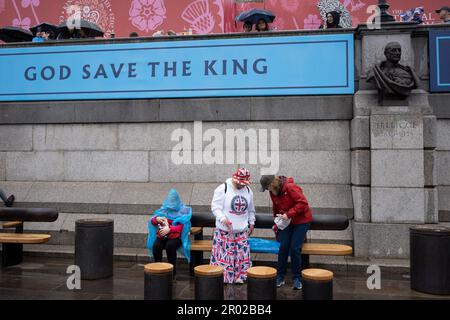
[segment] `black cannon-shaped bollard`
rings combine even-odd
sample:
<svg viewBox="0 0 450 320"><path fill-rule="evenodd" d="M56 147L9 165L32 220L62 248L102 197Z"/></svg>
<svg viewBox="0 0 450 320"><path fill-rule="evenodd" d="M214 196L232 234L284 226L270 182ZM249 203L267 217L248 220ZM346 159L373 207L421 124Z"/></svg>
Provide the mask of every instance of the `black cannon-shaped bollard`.
<svg viewBox="0 0 450 320"><path fill-rule="evenodd" d="M311 230L346 230L349 225L349 221L347 217L343 215L323 214L317 214L313 216L313 220L310 227ZM211 213L195 213L194 211L191 221L192 226L199 227L215 227L215 216ZM256 214L256 220L255 224L258 228L269 229L273 227L274 223L274 219L272 214Z"/></svg>
<svg viewBox="0 0 450 320"><path fill-rule="evenodd" d="M303 286L303 300L332 300L333 296L333 272L323 269L306 269L302 270Z"/></svg>
<svg viewBox="0 0 450 320"><path fill-rule="evenodd" d="M172 300L173 272L174 268L172 264L168 263L150 263L145 265L144 270L144 300Z"/></svg>
<svg viewBox="0 0 450 320"><path fill-rule="evenodd" d="M87 219L83 220L77 220L75 224L75 264L80 268L81 274L81 279L99 279L109 277L113 275L113 262L114 240L114 221L110 219Z"/></svg>
<svg viewBox="0 0 450 320"><path fill-rule="evenodd" d="M219 266L207 265L201 265L194 268L195 277L195 300L224 300L224 287L223 268Z"/></svg>
<svg viewBox="0 0 450 320"><path fill-rule="evenodd" d="M247 270L247 296L248 300L276 300L277 296L276 280L277 272L275 268L262 266L256 266L258 267L253 267Z"/></svg>
<svg viewBox="0 0 450 320"><path fill-rule="evenodd" d="M58 217L58 213L55 209L47 208L22 208L2 207L0 210L0 221L11 221L34 222L52 222L56 221Z"/></svg>
<svg viewBox="0 0 450 320"><path fill-rule="evenodd" d="M55 222L58 218L58 213L55 209L47 208L24 208L2 207L0 209L0 221L36 222ZM20 238L13 240L17 243L5 242L2 243L2 250L1 263L2 267L5 267L20 264L23 260L23 243L44 243L51 237L44 235L33 235L36 237L43 237L39 240L34 241L30 239ZM23 234L23 224L19 223L15 228L15 233L19 235Z"/></svg>

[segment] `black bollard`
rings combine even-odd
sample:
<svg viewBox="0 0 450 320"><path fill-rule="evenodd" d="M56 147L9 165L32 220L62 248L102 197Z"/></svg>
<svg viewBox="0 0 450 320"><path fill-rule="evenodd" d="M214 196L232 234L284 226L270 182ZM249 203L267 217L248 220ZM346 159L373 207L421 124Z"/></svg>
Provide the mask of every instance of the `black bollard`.
<svg viewBox="0 0 450 320"><path fill-rule="evenodd" d="M421 292L442 295L450 295L450 229L442 226L418 226L410 228L410 255L411 289Z"/></svg>
<svg viewBox="0 0 450 320"><path fill-rule="evenodd" d="M323 269L306 269L302 271L303 285L303 300L333 300L333 272Z"/></svg>
<svg viewBox="0 0 450 320"><path fill-rule="evenodd" d="M82 220L77 220L75 224L75 264L80 268L81 274L81 279L91 280L111 277L113 274L113 262L114 240L114 221L110 219L86 219Z"/></svg>
<svg viewBox="0 0 450 320"><path fill-rule="evenodd" d="M224 287L223 268L219 266L207 265L201 265L194 268L195 280L195 300L224 300Z"/></svg>
<svg viewBox="0 0 450 320"><path fill-rule="evenodd" d="M144 300L172 300L173 273L173 265L169 263L150 263L144 266Z"/></svg>
<svg viewBox="0 0 450 320"><path fill-rule="evenodd" d="M276 300L277 298L276 279L277 273L276 269L269 267L260 266L256 267L253 267L247 270L247 300Z"/></svg>

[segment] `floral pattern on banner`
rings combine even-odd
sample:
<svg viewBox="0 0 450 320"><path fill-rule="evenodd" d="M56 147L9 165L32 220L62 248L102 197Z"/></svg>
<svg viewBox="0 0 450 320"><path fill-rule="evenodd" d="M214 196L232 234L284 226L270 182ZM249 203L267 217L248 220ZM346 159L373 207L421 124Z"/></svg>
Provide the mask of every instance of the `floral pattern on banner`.
<svg viewBox="0 0 450 320"><path fill-rule="evenodd" d="M322 23L322 21L317 14L310 14L304 19L304 23L303 28L306 29L318 29Z"/></svg>
<svg viewBox="0 0 450 320"><path fill-rule="evenodd" d="M281 7L285 10L292 13L295 13L296 10L298 10L300 4L300 0L281 0Z"/></svg>
<svg viewBox="0 0 450 320"><path fill-rule="evenodd" d="M183 11L181 16L183 20L189 23L191 28L198 34L206 34L210 33L214 29L215 23L214 17L211 12L208 0L196 0L188 5Z"/></svg>
<svg viewBox="0 0 450 320"><path fill-rule="evenodd" d="M28 29L32 26L32 22L30 18L25 16L22 16L21 10L18 6L16 2L16 0L12 0L12 3L17 17L12 19L12 25L18 27L26 29ZM39 19L35 9L36 8L40 5L40 1L38 0L22 0L21 3L21 7L24 9L30 7L35 20L35 24L39 24ZM3 5L4 7L4 2Z"/></svg>
<svg viewBox="0 0 450 320"><path fill-rule="evenodd" d="M64 3L63 9L63 14L60 16L59 21L60 23L65 21L71 17L75 12L79 12L81 19L88 21L95 24L101 28L105 32L105 37L109 37L111 33L114 33L115 25L115 16L112 8L111 0L69 0Z"/></svg>
<svg viewBox="0 0 450 320"><path fill-rule="evenodd" d="M148 32L153 31L163 23L166 18L166 9L165 5L164 0L133 0L131 3L131 7L129 11L129 18L133 26L137 28L138 30Z"/></svg>

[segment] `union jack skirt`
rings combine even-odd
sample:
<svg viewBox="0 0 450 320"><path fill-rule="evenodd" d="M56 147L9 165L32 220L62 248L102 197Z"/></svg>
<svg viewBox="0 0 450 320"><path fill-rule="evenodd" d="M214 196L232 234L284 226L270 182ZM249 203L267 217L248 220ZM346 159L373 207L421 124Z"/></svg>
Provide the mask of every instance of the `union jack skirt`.
<svg viewBox="0 0 450 320"><path fill-rule="evenodd" d="M224 283L233 283L238 279L245 281L247 277L246 272L252 265L250 253L250 248L246 231L237 233L233 233L221 230L216 228L214 232L214 237L210 261L210 265L217 265L224 268Z"/></svg>

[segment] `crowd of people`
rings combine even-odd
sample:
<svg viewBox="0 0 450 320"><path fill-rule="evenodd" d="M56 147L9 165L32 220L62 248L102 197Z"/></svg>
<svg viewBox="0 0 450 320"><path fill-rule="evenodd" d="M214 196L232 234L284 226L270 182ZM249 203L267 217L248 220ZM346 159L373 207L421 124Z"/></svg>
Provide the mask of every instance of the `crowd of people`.
<svg viewBox="0 0 450 320"><path fill-rule="evenodd" d="M67 29L57 34L53 32L46 32L39 30L38 31L32 41L35 42L43 42L48 40L75 39L90 38L90 36L84 32L83 28L79 29ZM249 21L244 21L243 26L243 32L264 32L271 31L270 24L266 19L260 19L254 24ZM318 29L326 29L343 28L340 24L341 16L341 12L337 11L331 11L326 14L326 19ZM405 12L400 15L403 22L404 21L422 23L423 7L417 7ZM450 6L444 6L436 11L443 23L450 23ZM170 30L166 32L163 30L159 30L152 35L155 37L185 35L193 34L191 32L187 31L180 33ZM134 32L129 34L129 38L139 37L138 33Z"/></svg>
<svg viewBox="0 0 450 320"><path fill-rule="evenodd" d="M211 214L215 216L216 226L213 233L213 243L209 264L224 267L224 284L243 284L247 279L247 271L252 265L249 237L253 232L256 224L255 209L249 171L244 168L239 168L233 175L215 189L211 203ZM290 177L270 175L263 175L260 180L260 192L268 190L273 204L274 230L276 239L279 243L277 275L277 287L285 285L288 257L291 257L292 286L294 290L302 289L301 268L301 249L312 220L312 213L307 200L301 188ZM191 226L190 220L192 215L192 209L184 204L175 189L171 189L161 208L156 211L148 224L148 239L147 246L150 250L155 262L161 262L163 258L162 252L166 250L168 262L174 266L174 274L176 274L177 249L190 261L190 250L189 233Z"/></svg>

